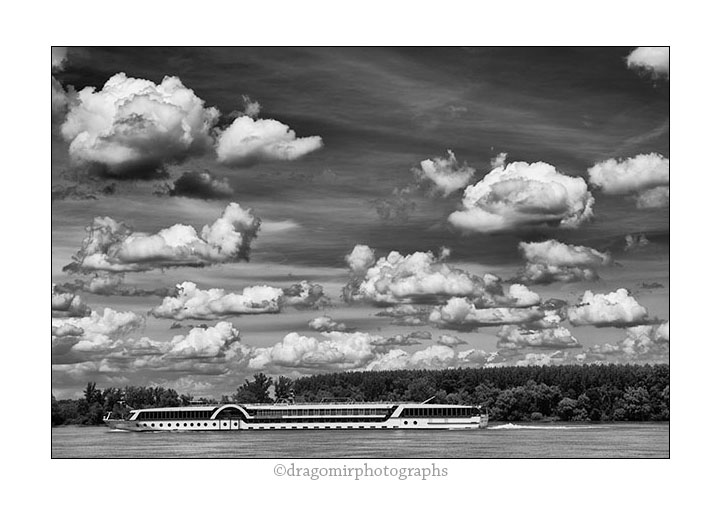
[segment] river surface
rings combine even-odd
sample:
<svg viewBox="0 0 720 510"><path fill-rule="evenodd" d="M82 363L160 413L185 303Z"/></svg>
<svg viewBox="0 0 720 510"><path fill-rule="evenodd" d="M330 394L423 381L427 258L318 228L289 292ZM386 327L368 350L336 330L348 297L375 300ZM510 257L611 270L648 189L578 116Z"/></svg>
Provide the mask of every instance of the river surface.
<svg viewBox="0 0 720 510"><path fill-rule="evenodd" d="M381 430L343 430L199 432L135 432L117 431L102 427L87 427L69 426L52 428L52 458L358 458L669 458L669 423L664 423L525 424L491 423L488 429L463 431Z"/></svg>

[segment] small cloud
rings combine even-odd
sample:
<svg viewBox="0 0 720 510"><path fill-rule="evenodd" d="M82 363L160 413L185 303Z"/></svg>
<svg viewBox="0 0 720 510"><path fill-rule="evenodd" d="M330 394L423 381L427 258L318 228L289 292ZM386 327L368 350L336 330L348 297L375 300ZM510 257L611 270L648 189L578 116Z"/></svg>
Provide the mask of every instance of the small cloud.
<svg viewBox="0 0 720 510"><path fill-rule="evenodd" d="M232 197L234 191L230 185L227 178L217 178L210 172L206 170L202 171L189 171L185 172L162 192L158 192L155 194L167 194L170 196L182 196L191 198L208 199L222 199Z"/></svg>
<svg viewBox="0 0 720 510"><path fill-rule="evenodd" d="M53 317L59 316L74 317L82 317L90 315L91 311L90 307L82 301L80 296L71 291L66 291L59 286L52 285L51 308Z"/></svg>
<svg viewBox="0 0 720 510"><path fill-rule="evenodd" d="M438 344L453 348L462 345L469 343L453 335L442 334L437 341Z"/></svg>
<svg viewBox="0 0 720 510"><path fill-rule="evenodd" d="M312 329L319 332L328 332L333 331L346 332L348 329L344 323L339 323L335 321L329 316L321 316L313 319L308 322L308 326Z"/></svg>
<svg viewBox="0 0 720 510"><path fill-rule="evenodd" d="M321 137L317 136L297 138L295 132L286 125L272 119L254 119L248 116L244 116L236 118L229 127L218 132L216 147L218 161L226 166L247 167L261 162L276 161L292 161L321 148L323 144Z"/></svg>
<svg viewBox="0 0 720 510"><path fill-rule="evenodd" d="M632 69L642 74L648 74L654 79L669 79L670 67L670 47L639 47L634 50L626 57L626 61L628 68Z"/></svg>
<svg viewBox="0 0 720 510"><path fill-rule="evenodd" d="M281 298L281 306L292 306L298 309L319 309L330 305L330 298L325 294L322 286L318 284L313 284L306 281L302 281L287 288L282 289L283 295Z"/></svg>
<svg viewBox="0 0 720 510"><path fill-rule="evenodd" d="M544 329L528 329L524 327L512 326L503 326L498 333L499 340L497 345L497 349L514 350L529 348L554 349L578 348L582 347L578 341L570 332L567 328L559 327Z"/></svg>
<svg viewBox="0 0 720 510"><path fill-rule="evenodd" d="M453 152L449 150L447 158L440 157L425 160L420 163L420 168L413 168L412 172L417 180L421 183L430 181L432 187L430 191L441 194L445 197L460 189L465 188L470 182L475 174L476 170L465 163L459 164Z"/></svg>

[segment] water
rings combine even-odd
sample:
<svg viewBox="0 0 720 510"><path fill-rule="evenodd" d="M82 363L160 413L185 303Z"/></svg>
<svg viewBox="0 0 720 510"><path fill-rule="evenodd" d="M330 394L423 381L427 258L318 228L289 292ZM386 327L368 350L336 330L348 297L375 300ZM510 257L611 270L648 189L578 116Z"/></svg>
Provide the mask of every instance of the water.
<svg viewBox="0 0 720 510"><path fill-rule="evenodd" d="M338 430L215 432L136 432L115 431L105 427L58 427L52 429L52 458L309 458L313 457L328 458L669 458L669 424L665 423L523 424L491 423L489 429L462 431L381 430Z"/></svg>

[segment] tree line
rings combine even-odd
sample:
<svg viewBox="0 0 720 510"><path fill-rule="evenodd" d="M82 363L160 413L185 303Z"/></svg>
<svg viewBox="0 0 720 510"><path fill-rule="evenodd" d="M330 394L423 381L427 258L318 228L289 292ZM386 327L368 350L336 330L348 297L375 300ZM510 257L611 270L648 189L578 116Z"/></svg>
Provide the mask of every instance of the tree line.
<svg viewBox="0 0 720 510"><path fill-rule="evenodd" d="M282 376L275 379L260 372L245 381L232 396L224 395L219 400L195 398L191 395L180 395L175 390L158 387L135 387L98 389L94 383L88 383L82 398L74 400L57 400L52 396L52 424L99 425L107 411L123 416L129 408L174 407L200 402L209 404L231 402L245 403L290 400L297 402L317 402L330 398L344 398L357 401L424 401L431 398L433 403L484 406L492 421L560 420L569 421L669 421L670 392L669 387L669 365L612 365L570 365L535 367L470 368L439 370L401 370L374 372L351 372L320 374L292 379Z"/></svg>

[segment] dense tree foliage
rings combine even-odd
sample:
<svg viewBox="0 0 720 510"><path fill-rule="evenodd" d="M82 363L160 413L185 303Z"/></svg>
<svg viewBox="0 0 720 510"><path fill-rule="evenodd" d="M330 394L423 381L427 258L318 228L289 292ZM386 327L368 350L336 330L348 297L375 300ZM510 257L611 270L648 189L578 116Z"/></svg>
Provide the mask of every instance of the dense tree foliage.
<svg viewBox="0 0 720 510"><path fill-rule="evenodd" d="M669 420L670 397L668 364L652 365L604 365L484 368L480 369L414 370L331 373L304 377L294 380L281 376L276 380L260 372L239 387L232 397L223 396L220 402L272 402L269 389L273 386L276 399L294 399L299 402L316 402L329 398L346 398L358 401L422 401L432 398L434 403L483 405L493 421L556 420L577 421L630 421ZM158 387L134 387L97 389L95 383L88 383L81 400L59 400L52 397L51 416L52 424L101 424L103 415L111 411L119 415L126 413L128 408L173 407L188 404L195 399L189 395L178 395L175 390ZM216 403L212 400L199 399L208 403Z"/></svg>

